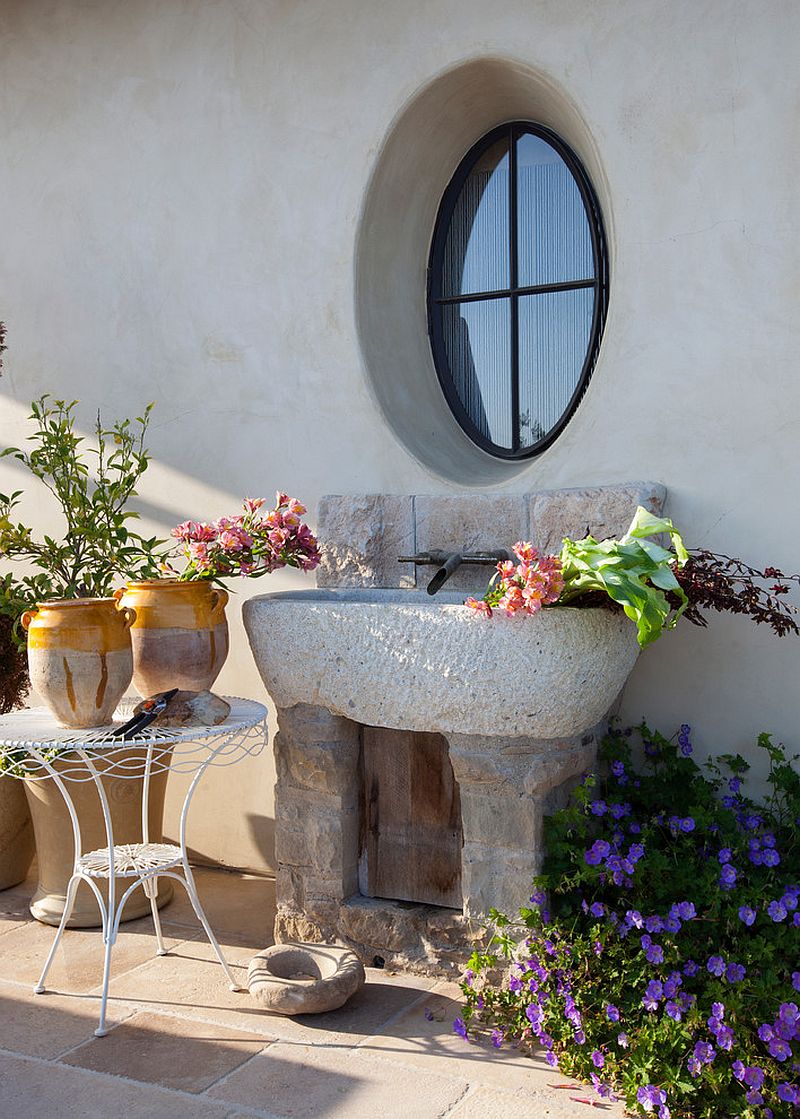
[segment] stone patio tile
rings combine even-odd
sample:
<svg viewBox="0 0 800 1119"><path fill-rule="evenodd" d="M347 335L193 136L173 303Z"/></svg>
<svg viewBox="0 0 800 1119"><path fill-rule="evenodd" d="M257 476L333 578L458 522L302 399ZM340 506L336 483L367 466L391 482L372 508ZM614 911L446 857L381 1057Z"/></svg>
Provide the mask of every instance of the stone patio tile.
<svg viewBox="0 0 800 1119"><path fill-rule="evenodd" d="M416 1070L422 1068L479 1085L511 1091L522 1089L536 1096L548 1092L547 1085L562 1080L541 1058L527 1056L509 1048L495 1049L488 1044L464 1041L452 1031L452 1022L460 1013L459 990L455 984L444 982L439 984L429 999L408 1010L379 1033L365 1041L360 1050L393 1059Z"/></svg>
<svg viewBox="0 0 800 1119"><path fill-rule="evenodd" d="M102 981L103 961L103 944L100 930L68 930L63 936L47 979L48 990L85 994ZM23 984L36 984L56 933L55 929L30 918L27 922L4 935L0 955L0 979ZM150 917L122 925L112 956L112 976L143 963L155 954L156 942ZM165 924L164 931L167 948L176 945L186 934L186 929L173 930Z"/></svg>
<svg viewBox="0 0 800 1119"><path fill-rule="evenodd" d="M448 1115L447 1119L486 1119L489 1115L506 1119L574 1119L582 1110L582 1106L576 1101L590 1099L598 1105L592 1107L591 1113L622 1119L625 1113L621 1106L602 1103L593 1091L588 1091L582 1086L570 1086L556 1075L551 1083L563 1082L565 1087L550 1091L546 1097L539 1094L533 1095L523 1092L510 1093L496 1089L481 1087L470 1091Z"/></svg>
<svg viewBox="0 0 800 1119"><path fill-rule="evenodd" d="M213 1101L167 1091L162 1089L63 1065L0 1053L0 1097L3 1116L29 1116L36 1119L52 1116L62 1119L190 1119L229 1119L231 1108Z"/></svg>
<svg viewBox="0 0 800 1119"><path fill-rule="evenodd" d="M91 1038L98 1023L99 1003L97 997L84 995L64 995L47 992L34 996L31 987L0 981L0 1046L17 1053L46 1058L53 1058ZM132 1013L131 1009L120 1003L110 1008L109 1028Z"/></svg>
<svg viewBox="0 0 800 1119"><path fill-rule="evenodd" d="M447 1113L467 1090L467 1083L423 1071L416 1071L412 1077L405 1067L356 1050L345 1051L339 1048L305 1046L280 1041L209 1091L211 1097L256 1108L264 1106L281 1119L417 1119L435 1119Z"/></svg>
<svg viewBox="0 0 800 1119"><path fill-rule="evenodd" d="M64 1063L186 1092L199 1093L247 1061L264 1047L264 1040L247 1033L194 1020L143 1012L128 1019L106 1037L92 1039L62 1058Z"/></svg>
<svg viewBox="0 0 800 1119"><path fill-rule="evenodd" d="M436 980L367 969L367 984L343 1007L327 1014L301 1016L294 1018L265 1013L246 992L231 992L209 944L198 941L185 941L170 956L158 958L112 980L110 988L111 1004L116 1000L181 1017L197 1019L251 1032L265 1039L278 1038L304 1044L356 1046L426 994L435 984ZM238 980L245 986L247 965L253 954L250 950L223 945L223 950Z"/></svg>
<svg viewBox="0 0 800 1119"><path fill-rule="evenodd" d="M193 870L199 897L211 925L219 939L238 947L261 949L273 943L272 931L275 917L275 884L273 879L233 873L221 869L197 867ZM175 882L175 893L172 901L160 911L163 922L191 930L187 935L192 935L201 929L184 887Z"/></svg>

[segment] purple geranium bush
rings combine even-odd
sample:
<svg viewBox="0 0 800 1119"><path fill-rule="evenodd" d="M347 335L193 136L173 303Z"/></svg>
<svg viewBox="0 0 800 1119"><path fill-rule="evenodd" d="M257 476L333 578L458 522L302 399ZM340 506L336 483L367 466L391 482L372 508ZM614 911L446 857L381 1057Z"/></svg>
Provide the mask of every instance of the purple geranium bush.
<svg viewBox="0 0 800 1119"><path fill-rule="evenodd" d="M604 773L586 778L566 808L546 820L547 858L528 905L513 919L492 910L492 937L486 950L474 953L462 982L466 1002L454 1028L467 1040L489 1034L493 1044L539 1049L550 1066L592 1083L600 1098L621 1098L633 1113L667 1119L707 1119L793 1116L800 1113L800 960L797 949L800 926L800 779L784 749L764 733L758 742L769 758L768 797L758 805L743 792L748 765L740 755L725 755L701 769L693 760L690 730L686 725L670 740L642 725L636 735L612 729L601 746Z"/></svg>

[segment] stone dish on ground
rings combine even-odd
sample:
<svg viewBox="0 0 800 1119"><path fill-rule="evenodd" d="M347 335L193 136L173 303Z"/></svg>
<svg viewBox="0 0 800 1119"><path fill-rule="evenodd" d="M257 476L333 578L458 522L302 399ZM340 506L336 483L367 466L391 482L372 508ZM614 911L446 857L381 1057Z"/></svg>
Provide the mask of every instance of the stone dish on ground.
<svg viewBox="0 0 800 1119"><path fill-rule="evenodd" d="M259 953L251 960L248 970L248 985L251 996L267 1011L285 1015L321 1013L338 1009L365 984L365 971L358 957L348 949L332 945L293 942L271 946Z"/></svg>

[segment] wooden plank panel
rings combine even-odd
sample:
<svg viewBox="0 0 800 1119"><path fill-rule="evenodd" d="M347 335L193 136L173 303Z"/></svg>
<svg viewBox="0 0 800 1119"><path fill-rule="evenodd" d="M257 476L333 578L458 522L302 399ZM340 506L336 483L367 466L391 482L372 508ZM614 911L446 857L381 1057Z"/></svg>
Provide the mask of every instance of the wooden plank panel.
<svg viewBox="0 0 800 1119"><path fill-rule="evenodd" d="M363 731L363 817L360 886L363 895L426 903L455 908L461 908L461 849L463 844L459 791L449 758L446 739L442 735L365 727Z"/></svg>

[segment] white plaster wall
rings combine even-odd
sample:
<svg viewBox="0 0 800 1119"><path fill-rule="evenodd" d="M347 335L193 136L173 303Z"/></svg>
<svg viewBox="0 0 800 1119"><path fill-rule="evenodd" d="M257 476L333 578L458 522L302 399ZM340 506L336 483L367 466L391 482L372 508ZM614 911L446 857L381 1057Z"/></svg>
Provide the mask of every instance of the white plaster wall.
<svg viewBox="0 0 800 1119"><path fill-rule="evenodd" d="M157 400L151 442L155 461L142 490L142 509L163 532L185 516L218 516L246 494L288 489L314 507L322 492L455 492L460 487L427 470L404 449L382 418L365 373L355 315L355 244L367 184L393 122L426 84L466 60L487 56L523 65L566 94L590 137L611 240L612 300L600 359L588 393L565 433L544 455L502 485L513 492L650 477L669 486L669 510L690 541L791 569L800 567L797 525L800 326L797 182L800 178L800 93L796 61L800 8L790 0L377 0L0 0L0 316L10 329L5 374L0 383L0 444L21 440L28 401L43 392L79 398L86 427L98 405L111 418ZM800 747L796 701L800 646L739 622L715 623L706 634L687 627L643 655L625 693L622 712L632 720L645 714L664 730L688 720L703 750L744 749L762 727ZM218 775L199 801L191 841L213 859L260 867L270 859L272 768L269 759ZM237 621L233 654L221 682L228 691L259 696L262 690ZM51 523L50 506L31 497L24 511L41 525ZM302 576L281 574L247 592L303 584ZM0 489L16 488L20 478L6 462L0 470Z"/></svg>

